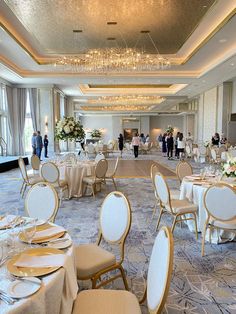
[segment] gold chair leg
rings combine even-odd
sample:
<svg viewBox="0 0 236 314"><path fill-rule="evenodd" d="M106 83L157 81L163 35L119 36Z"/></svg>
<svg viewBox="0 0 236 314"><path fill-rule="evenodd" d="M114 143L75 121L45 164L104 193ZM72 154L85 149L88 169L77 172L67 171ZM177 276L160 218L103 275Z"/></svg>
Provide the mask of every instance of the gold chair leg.
<svg viewBox="0 0 236 314"><path fill-rule="evenodd" d="M121 264L119 267L119 271L120 270L124 285L126 290L129 291L129 288L125 273L124 269L123 268Z"/></svg>
<svg viewBox="0 0 236 314"><path fill-rule="evenodd" d="M196 241L197 239L198 241L198 235L197 222L197 218L196 213L193 213L195 225Z"/></svg>
<svg viewBox="0 0 236 314"><path fill-rule="evenodd" d="M175 216L171 229L172 234L173 234L177 220L177 217L179 216Z"/></svg>
<svg viewBox="0 0 236 314"><path fill-rule="evenodd" d="M151 218L151 222L152 221L156 213L157 206L159 202L156 198L156 201L153 209L153 213Z"/></svg>
<svg viewBox="0 0 236 314"><path fill-rule="evenodd" d="M156 231L157 231L160 223L161 217L163 214L163 209L161 206L159 217L157 221L156 227Z"/></svg>
<svg viewBox="0 0 236 314"><path fill-rule="evenodd" d="M93 197L95 197L95 188L93 183L91 186Z"/></svg>
<svg viewBox="0 0 236 314"><path fill-rule="evenodd" d="M116 192L117 191L117 187L113 176L112 179Z"/></svg>
<svg viewBox="0 0 236 314"><path fill-rule="evenodd" d="M201 252L202 258L204 256L204 252L205 240L206 233L208 225L209 219L210 218L208 218L205 223L205 224L202 236L202 247Z"/></svg>
<svg viewBox="0 0 236 314"><path fill-rule="evenodd" d="M22 194L22 198L24 198L24 196L27 186L27 184L25 183Z"/></svg>

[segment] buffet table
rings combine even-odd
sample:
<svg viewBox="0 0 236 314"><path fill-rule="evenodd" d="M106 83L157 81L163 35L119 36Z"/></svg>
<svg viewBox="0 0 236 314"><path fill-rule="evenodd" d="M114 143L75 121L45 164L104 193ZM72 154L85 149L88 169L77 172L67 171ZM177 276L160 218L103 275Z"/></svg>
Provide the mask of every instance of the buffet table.
<svg viewBox="0 0 236 314"><path fill-rule="evenodd" d="M29 244L18 240L14 243L19 255L13 255L0 266L0 313L15 314L39 313L42 314L66 314L71 313L72 307L77 294L78 288L74 264L73 249L71 240L69 235L65 232L63 236L66 240L62 240L49 243L45 247L42 242L37 244L33 244L29 251ZM30 264L32 260L28 261L30 265L25 268L14 266L12 261L16 260L19 264L19 257L25 256L31 258L36 255L38 263L40 263L40 258L48 257L53 259L52 264L58 263L57 270L45 275L32 277L25 277L35 270L36 264ZM1 247L10 250L6 245L9 235L12 229L0 230L0 235ZM8 293L13 293L14 299L14 304L9 305L2 301L1 291ZM26 293L36 288L36 292L29 296L14 298L20 293ZM54 269L52 267L42 268L42 264L37 267L42 273L46 268L46 271ZM18 277L13 276L12 267L21 272ZM45 232L56 225L52 224L48 224ZM64 263L60 266L58 259L63 258ZM65 247L67 248L58 250L54 247ZM28 271L28 274L22 277L22 273ZM57 258L53 256L55 250ZM69 241L68 245L65 245L66 241ZM45 251L49 251L48 255L46 255Z"/></svg>

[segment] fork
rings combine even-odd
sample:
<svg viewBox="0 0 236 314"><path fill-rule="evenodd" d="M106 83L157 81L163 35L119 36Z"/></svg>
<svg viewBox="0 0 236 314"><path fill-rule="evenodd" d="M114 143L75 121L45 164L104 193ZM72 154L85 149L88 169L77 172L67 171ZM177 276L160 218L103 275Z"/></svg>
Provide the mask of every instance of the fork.
<svg viewBox="0 0 236 314"><path fill-rule="evenodd" d="M0 299L6 303L6 304L10 305L14 304L16 300L11 297L5 292L2 290L0 290Z"/></svg>

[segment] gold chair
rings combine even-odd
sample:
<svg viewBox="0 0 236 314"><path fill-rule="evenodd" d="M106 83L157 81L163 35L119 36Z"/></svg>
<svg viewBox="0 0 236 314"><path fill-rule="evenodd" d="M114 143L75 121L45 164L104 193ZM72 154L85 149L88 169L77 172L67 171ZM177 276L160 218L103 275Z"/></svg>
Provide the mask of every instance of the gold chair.
<svg viewBox="0 0 236 314"><path fill-rule="evenodd" d="M65 180L60 180L60 174L57 165L51 162L46 162L48 163L44 163L41 168L41 174L44 180L44 181L48 182L53 185L56 190L59 190L60 194L60 203L61 203L64 191L66 191L67 189L68 197L69 199L69 189L68 182Z"/></svg>
<svg viewBox="0 0 236 314"><path fill-rule="evenodd" d="M58 195L54 187L50 184L46 182L40 182L31 187L31 188L28 192L25 201L25 208L27 213L29 217L40 219L47 221L54 222L58 211L59 204Z"/></svg>
<svg viewBox="0 0 236 314"><path fill-rule="evenodd" d="M232 231L234 233L236 233L236 190L229 185L225 183L217 183L217 184L210 186L206 191L204 195L204 206L207 212L207 216L204 228L202 240L202 256L204 256L204 249L206 232L209 227L209 239L211 243L211 235L212 229Z"/></svg>
<svg viewBox="0 0 236 314"><path fill-rule="evenodd" d="M20 191L20 193L23 199L25 191L28 185L30 187L39 182L42 182L43 180L40 176L32 173L33 174L28 174L26 168L24 161L25 160L21 157L19 157L18 162L18 163L20 170L23 181L22 184Z"/></svg>
<svg viewBox="0 0 236 314"><path fill-rule="evenodd" d="M158 196L160 200L160 214L157 223L156 230L158 228L161 218L164 213L171 214L174 218L171 230L173 233L176 223L180 223L183 221L194 220L195 224L196 239L198 239L197 222L197 206L186 199L182 200L176 199L171 199L170 195L170 191L168 186L164 178L160 173L156 173L154 178L155 188ZM191 215L190 217L186 217L187 214Z"/></svg>
<svg viewBox="0 0 236 314"><path fill-rule="evenodd" d="M78 280L92 280L92 288L99 288L120 277L122 277L125 288L128 290L128 285L122 264L124 259L124 249L125 241L130 229L131 221L131 208L128 199L121 192L115 191L107 195L107 196L103 202L100 213L100 229L97 244L87 244L76 247L75 252L75 261L77 272L77 276ZM101 239L111 244L119 246L120 258L118 261L114 254L100 247ZM101 277L104 274L118 269L121 273L102 281ZM98 285L96 283L99 278L101 281Z"/></svg>
<svg viewBox="0 0 236 314"><path fill-rule="evenodd" d="M90 187L92 191L93 196L95 197L96 190L96 186L99 184L104 183L105 185L105 177L108 167L108 163L106 159L102 159L98 161L98 162L95 169L95 174L91 176L85 176L82 181L83 185L86 184L85 189L83 186L83 191L85 190L85 193L88 186L89 187Z"/></svg>
<svg viewBox="0 0 236 314"><path fill-rule="evenodd" d="M156 173L160 172L159 171L157 164L152 164L151 167L150 174L152 183L154 190L155 200L155 204L153 209L153 213L151 219L152 220L155 215L157 207L160 203L160 201L155 188L154 178Z"/></svg>
<svg viewBox="0 0 236 314"><path fill-rule="evenodd" d="M114 168L113 169L111 172L106 173L105 178L105 180L112 180L116 191L117 189L117 188L114 177L116 173L119 161L119 157L117 157Z"/></svg>
<svg viewBox="0 0 236 314"><path fill-rule="evenodd" d="M158 314L162 313L168 295L171 279L173 267L174 245L173 236L169 228L165 227L162 227L155 240L150 259L147 280L147 287L143 298L139 301L134 294L128 291L99 289L82 291L78 295L73 308L73 314L103 314L107 313L112 314L141 314L141 309L138 303L143 303L147 298L147 305L150 314Z"/></svg>
<svg viewBox="0 0 236 314"><path fill-rule="evenodd" d="M180 184L185 176L189 176L193 174L192 166L188 162L183 160L184 161L179 161L179 162L176 167L176 173L180 182Z"/></svg>

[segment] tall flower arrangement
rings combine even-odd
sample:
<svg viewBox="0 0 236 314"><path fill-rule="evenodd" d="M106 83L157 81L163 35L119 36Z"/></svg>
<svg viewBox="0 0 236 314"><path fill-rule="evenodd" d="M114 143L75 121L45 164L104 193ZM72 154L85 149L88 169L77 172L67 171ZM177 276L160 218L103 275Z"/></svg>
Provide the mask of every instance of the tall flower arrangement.
<svg viewBox="0 0 236 314"><path fill-rule="evenodd" d="M169 124L165 132L168 133L173 133L174 132L174 128L170 125Z"/></svg>
<svg viewBox="0 0 236 314"><path fill-rule="evenodd" d="M100 139L102 136L102 134L100 130L96 129L94 129L91 133L91 137L94 138Z"/></svg>
<svg viewBox="0 0 236 314"><path fill-rule="evenodd" d="M73 117L62 117L64 118L57 122L55 130L55 138L58 140L65 140L74 141L83 139L85 137L85 133L83 127L83 125Z"/></svg>
<svg viewBox="0 0 236 314"><path fill-rule="evenodd" d="M228 177L236 177L236 157L232 158L230 158L227 162L223 164L223 174L227 176Z"/></svg>

